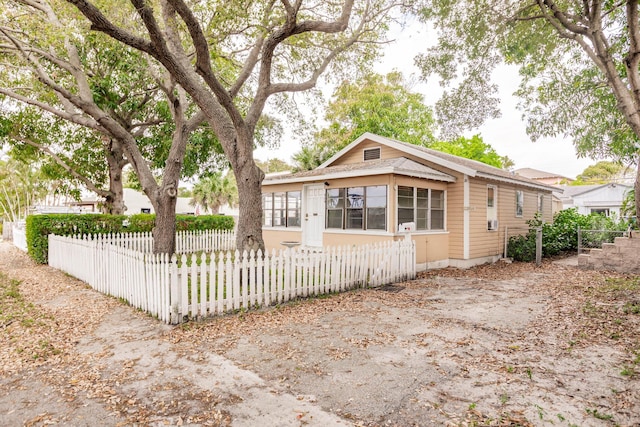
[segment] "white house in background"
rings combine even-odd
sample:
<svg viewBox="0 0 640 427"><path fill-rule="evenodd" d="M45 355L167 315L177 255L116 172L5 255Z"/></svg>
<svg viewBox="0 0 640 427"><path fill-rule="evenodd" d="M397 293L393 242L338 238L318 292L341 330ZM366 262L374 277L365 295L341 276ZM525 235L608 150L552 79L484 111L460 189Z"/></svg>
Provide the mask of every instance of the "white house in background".
<svg viewBox="0 0 640 427"><path fill-rule="evenodd" d="M151 203L147 196L142 192L129 188L124 188L124 194L125 214L130 215L142 213L155 213L155 212ZM187 197L178 197L176 205L176 214L185 214L190 215L207 214L209 213L190 205L191 198ZM220 214L232 216L237 219L238 215L238 209L229 207L228 205L225 205L220 208Z"/></svg>
<svg viewBox="0 0 640 427"><path fill-rule="evenodd" d="M563 209L573 208L577 208L578 213L586 215L593 213L599 213L608 216L614 215L619 218L621 205L627 193L632 187L627 185L614 183L609 184L574 186L561 186L563 193L554 193L563 202Z"/></svg>

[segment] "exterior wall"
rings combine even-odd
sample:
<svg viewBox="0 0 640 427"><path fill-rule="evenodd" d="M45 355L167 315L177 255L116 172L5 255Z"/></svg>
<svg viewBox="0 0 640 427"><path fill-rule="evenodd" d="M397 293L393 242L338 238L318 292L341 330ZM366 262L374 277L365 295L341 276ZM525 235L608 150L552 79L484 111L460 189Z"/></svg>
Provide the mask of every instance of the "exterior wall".
<svg viewBox="0 0 640 427"><path fill-rule="evenodd" d="M284 241L302 241L302 227L262 227L263 238L265 245L265 249L269 251L273 249L282 249L286 248L280 243ZM294 183L290 184L285 184L262 186L262 193L282 192L291 191L302 191L302 183Z"/></svg>
<svg viewBox="0 0 640 427"><path fill-rule="evenodd" d="M381 159L387 159L401 157L410 157L406 153L369 140L365 140L350 151L334 161L330 166L335 166L356 163L360 163L364 161L363 154L363 149L376 148L381 148Z"/></svg>
<svg viewBox="0 0 640 427"><path fill-rule="evenodd" d="M263 227L263 237L266 250L270 251L273 249L284 249L285 247L280 243L284 241L293 241L302 242L302 230L298 227L294 228L292 227L288 229L284 227Z"/></svg>
<svg viewBox="0 0 640 427"><path fill-rule="evenodd" d="M543 194L543 206L542 219L547 222L552 222L552 192L543 192L506 183L470 178L470 249L469 258L471 259L502 256L504 251L505 227L510 230L508 234L512 236L514 232L525 232L528 228L526 221L531 219L536 215L538 204L538 195ZM493 185L497 187L498 230L487 230L486 204L487 200L487 185ZM516 216L516 190L523 190L524 201L522 218Z"/></svg>
<svg viewBox="0 0 640 427"><path fill-rule="evenodd" d="M325 230L323 237L323 246L331 246L333 247L349 245L362 245L386 241L395 240L393 235L389 234L365 232L365 231L354 233L347 230L341 231L337 231Z"/></svg>
<svg viewBox="0 0 640 427"><path fill-rule="evenodd" d="M411 238L415 241L416 247L416 262L418 271L434 268L443 268L449 265L449 232L433 232L412 233Z"/></svg>

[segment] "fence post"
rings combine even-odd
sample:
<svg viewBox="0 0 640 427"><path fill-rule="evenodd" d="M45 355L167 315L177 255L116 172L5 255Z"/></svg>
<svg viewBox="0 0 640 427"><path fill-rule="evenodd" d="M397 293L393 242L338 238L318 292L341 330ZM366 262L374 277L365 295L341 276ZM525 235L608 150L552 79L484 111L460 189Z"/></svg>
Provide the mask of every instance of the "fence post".
<svg viewBox="0 0 640 427"><path fill-rule="evenodd" d="M577 246L578 255L581 254L582 246L582 235L580 226L578 226L577 229Z"/></svg>
<svg viewBox="0 0 640 427"><path fill-rule="evenodd" d="M536 265L539 266L541 265L542 253L542 227L538 227L536 230Z"/></svg>
<svg viewBox="0 0 640 427"><path fill-rule="evenodd" d="M508 257L508 226L505 226L504 247L503 259Z"/></svg>

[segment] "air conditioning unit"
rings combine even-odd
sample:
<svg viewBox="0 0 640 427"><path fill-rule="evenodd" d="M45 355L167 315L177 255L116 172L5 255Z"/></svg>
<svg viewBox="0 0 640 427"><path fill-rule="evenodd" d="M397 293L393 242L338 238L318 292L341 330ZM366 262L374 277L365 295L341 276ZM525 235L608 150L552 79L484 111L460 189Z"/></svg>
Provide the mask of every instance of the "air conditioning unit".
<svg viewBox="0 0 640 427"><path fill-rule="evenodd" d="M498 228L498 221L497 219L495 220L488 220L488 230L497 230Z"/></svg>

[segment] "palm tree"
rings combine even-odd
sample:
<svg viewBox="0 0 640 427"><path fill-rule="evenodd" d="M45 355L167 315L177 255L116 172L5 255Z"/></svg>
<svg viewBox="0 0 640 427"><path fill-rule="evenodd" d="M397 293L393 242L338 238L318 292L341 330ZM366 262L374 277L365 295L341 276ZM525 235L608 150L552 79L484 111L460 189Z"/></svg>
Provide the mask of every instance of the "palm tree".
<svg viewBox="0 0 640 427"><path fill-rule="evenodd" d="M192 206L198 205L214 214L218 214L221 206L227 204L233 207L237 205L238 199L238 192L236 184L232 174L228 173L223 176L221 172L216 172L198 181L193 188L190 204Z"/></svg>
<svg viewBox="0 0 640 427"><path fill-rule="evenodd" d="M320 144L303 146L301 150L293 155L294 167L295 171L313 170L332 156L335 153L325 145Z"/></svg>

